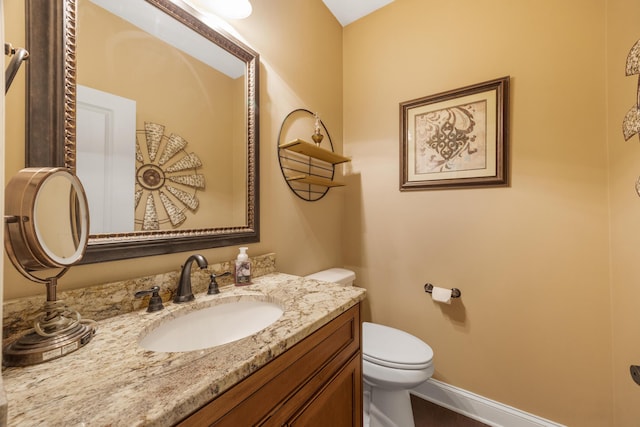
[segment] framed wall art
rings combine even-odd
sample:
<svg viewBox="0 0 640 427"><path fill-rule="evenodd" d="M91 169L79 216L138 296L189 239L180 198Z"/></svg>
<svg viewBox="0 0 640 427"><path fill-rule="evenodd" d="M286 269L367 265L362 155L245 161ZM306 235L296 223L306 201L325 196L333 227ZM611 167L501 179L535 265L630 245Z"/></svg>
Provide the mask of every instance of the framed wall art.
<svg viewBox="0 0 640 427"><path fill-rule="evenodd" d="M508 163L507 159L509 76L401 103L400 108L400 191L406 191L449 188L503 186L508 184Z"/></svg>

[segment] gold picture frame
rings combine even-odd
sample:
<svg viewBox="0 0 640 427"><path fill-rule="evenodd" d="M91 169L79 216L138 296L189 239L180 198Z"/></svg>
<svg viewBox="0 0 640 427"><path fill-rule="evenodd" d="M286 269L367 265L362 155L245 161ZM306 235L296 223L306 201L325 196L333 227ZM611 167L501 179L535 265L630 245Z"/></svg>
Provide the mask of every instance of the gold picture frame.
<svg viewBox="0 0 640 427"><path fill-rule="evenodd" d="M508 186L508 124L509 76L429 96L400 103L400 191L426 190L431 189L501 186Z"/></svg>

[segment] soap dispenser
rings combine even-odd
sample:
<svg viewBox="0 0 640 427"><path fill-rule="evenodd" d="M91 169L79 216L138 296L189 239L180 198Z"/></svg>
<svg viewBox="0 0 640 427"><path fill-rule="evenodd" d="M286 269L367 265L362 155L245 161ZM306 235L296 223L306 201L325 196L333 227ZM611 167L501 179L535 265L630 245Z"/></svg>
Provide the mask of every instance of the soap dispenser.
<svg viewBox="0 0 640 427"><path fill-rule="evenodd" d="M235 262L235 282L236 286L243 286L251 284L251 262L246 251L249 249L246 247L240 247L239 249L240 251Z"/></svg>

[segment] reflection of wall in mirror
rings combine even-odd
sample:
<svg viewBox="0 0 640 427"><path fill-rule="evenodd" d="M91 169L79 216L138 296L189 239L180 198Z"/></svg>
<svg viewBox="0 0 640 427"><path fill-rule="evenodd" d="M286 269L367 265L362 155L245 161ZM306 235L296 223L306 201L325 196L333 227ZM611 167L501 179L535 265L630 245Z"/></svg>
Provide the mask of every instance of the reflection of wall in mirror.
<svg viewBox="0 0 640 427"><path fill-rule="evenodd" d="M247 188L246 182L247 160L248 153L246 149L247 145L246 120L246 106L243 101L247 98L245 95L244 79L236 79L234 83L233 108L233 118L234 122L232 126L233 132L233 144L231 170L230 172L233 178L233 184L231 198L229 203L233 206L232 216L233 220L233 224L246 224Z"/></svg>
<svg viewBox="0 0 640 427"><path fill-rule="evenodd" d="M49 256L54 256L60 258L68 258L74 254L79 246L71 225L71 206L68 195L72 193L70 180L65 176L60 175L52 177L46 180L38 192L34 205L34 224L39 241Z"/></svg>
<svg viewBox="0 0 640 427"><path fill-rule="evenodd" d="M143 129L145 120L165 125L166 133L176 133L188 141L187 151L199 154L204 167L198 172L205 175L206 189L197 194L200 201L198 212L206 212L206 215L189 215L180 228L203 228L245 224L246 210L246 146L244 134L244 105L234 104L233 99L244 99L244 78L231 79L184 53L152 37L131 24L105 11L87 0L79 1L77 59L78 83L137 101L137 129ZM242 144L232 143L236 137L229 123L240 123L241 128L235 133L242 134ZM243 158L242 168L235 167L234 159ZM162 229L170 229L170 224L163 224ZM243 152L235 154L234 147ZM241 187L241 195L234 186ZM240 203L242 208L233 208Z"/></svg>

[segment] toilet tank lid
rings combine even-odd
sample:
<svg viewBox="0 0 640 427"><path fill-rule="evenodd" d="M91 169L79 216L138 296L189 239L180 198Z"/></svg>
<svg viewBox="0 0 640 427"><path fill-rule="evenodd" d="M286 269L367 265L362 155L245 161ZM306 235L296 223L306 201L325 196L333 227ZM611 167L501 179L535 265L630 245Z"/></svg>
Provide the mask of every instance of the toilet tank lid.
<svg viewBox="0 0 640 427"><path fill-rule="evenodd" d="M305 277L305 278L328 282L337 283L346 286L351 286L354 281L356 276L354 272L350 270L342 268L333 268L314 273Z"/></svg>

